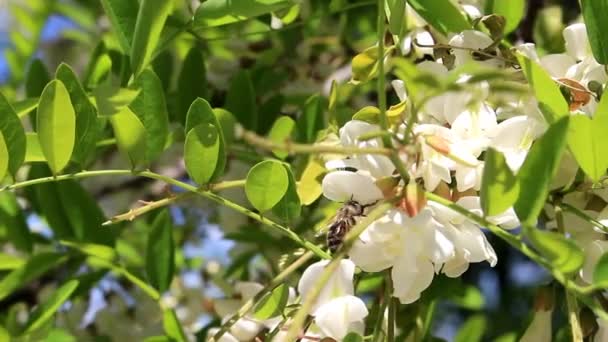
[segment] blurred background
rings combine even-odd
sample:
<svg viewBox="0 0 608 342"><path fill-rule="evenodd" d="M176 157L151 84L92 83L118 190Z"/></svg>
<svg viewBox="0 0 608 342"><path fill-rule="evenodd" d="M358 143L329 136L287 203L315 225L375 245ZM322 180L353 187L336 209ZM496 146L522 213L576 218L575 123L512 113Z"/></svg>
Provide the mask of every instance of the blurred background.
<svg viewBox="0 0 608 342"><path fill-rule="evenodd" d="M261 111L290 113L295 105L312 94L326 92L328 81L349 70L349 58L375 41L375 17L373 1L311 1L302 10L307 22L274 27L278 31L271 34L255 33L271 30L270 17L236 27L214 29L199 33L195 41L189 34L179 38L169 53L160 56L154 66L169 89L176 90L177 65L181 64L190 46L199 46L205 57L208 85L211 103L223 103L229 78L240 69L249 69L255 74ZM32 68L43 68L51 78L60 62L67 62L82 76L101 40L111 49L113 44L107 37L110 25L98 0L0 0L0 89L7 97L16 100L37 96L46 80L27 79ZM270 266L266 260L276 255L266 255L264 242L238 234L251 223L227 209L213 209L202 200L190 200L170 209L182 243L178 257L180 280L165 300L177 308L178 315L189 331L198 333L199 339L203 341L205 326L216 323L208 311L209 303L223 296L221 279L213 276L223 270L232 279L265 280ZM433 330L436 337L450 341L467 320L479 312L486 315L489 334L483 338L492 341L501 336L507 340L529 323L534 296L539 285L552 286L546 272L489 234L489 239L499 256L498 266L492 268L485 264L473 264L460 281L439 277L424 296L434 296L448 288L459 288L454 297L439 301ZM113 341L136 340L162 331L159 315L153 304L135 288L111 275L105 275L98 285L91 288L85 300L66 304L59 318L56 341L77 340ZM529 0L526 18L513 38L536 42L543 52L558 52L563 48L562 29L579 15L576 1ZM168 191L159 183L118 178L84 182L85 186L95 197L108 217L137 205L138 200L157 198ZM136 265L142 262L138 252L142 248L148 220L141 219L125 228L120 253ZM51 276L0 303L0 307L18 306L24 303L35 303L53 281ZM180 160L173 156L181 154L168 152L165 159L156 166L160 172L187 180ZM364 90L348 92L349 106L344 115L352 115L352 110L375 100ZM29 229L42 236L52 234L44 219L29 211L27 221ZM249 166L245 163L232 165L227 179L241 179ZM101 168L111 168L119 163L113 150L107 150ZM187 16L198 3L175 0L175 5ZM349 11L332 13L332 5L353 5ZM239 191L230 191L226 195L236 200L243 196ZM8 320L11 310L4 311L2 320ZM310 224L316 224L323 220L315 217ZM564 317L554 317L558 324Z"/></svg>

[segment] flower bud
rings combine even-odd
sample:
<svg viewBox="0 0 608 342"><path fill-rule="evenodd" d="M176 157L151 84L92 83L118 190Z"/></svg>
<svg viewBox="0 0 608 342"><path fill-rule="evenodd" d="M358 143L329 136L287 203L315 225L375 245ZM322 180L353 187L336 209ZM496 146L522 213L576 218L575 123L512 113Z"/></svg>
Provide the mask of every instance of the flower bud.
<svg viewBox="0 0 608 342"><path fill-rule="evenodd" d="M413 217L417 215L426 205L427 201L425 196L424 189L418 184L414 182L410 182L405 189L405 194L404 198L400 201L398 206L408 214L408 216Z"/></svg>

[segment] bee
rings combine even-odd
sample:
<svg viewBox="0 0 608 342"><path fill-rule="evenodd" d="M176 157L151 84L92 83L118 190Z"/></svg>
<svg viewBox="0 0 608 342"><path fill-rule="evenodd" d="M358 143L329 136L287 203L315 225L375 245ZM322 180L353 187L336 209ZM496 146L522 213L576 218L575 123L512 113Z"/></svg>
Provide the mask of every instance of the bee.
<svg viewBox="0 0 608 342"><path fill-rule="evenodd" d="M376 204L378 202L374 202L369 204L362 204L356 201L351 198L339 209L332 222L328 227L327 238L327 246L332 253L336 252L341 246L346 235L355 224L357 223L356 218L365 216L365 210L370 207Z"/></svg>

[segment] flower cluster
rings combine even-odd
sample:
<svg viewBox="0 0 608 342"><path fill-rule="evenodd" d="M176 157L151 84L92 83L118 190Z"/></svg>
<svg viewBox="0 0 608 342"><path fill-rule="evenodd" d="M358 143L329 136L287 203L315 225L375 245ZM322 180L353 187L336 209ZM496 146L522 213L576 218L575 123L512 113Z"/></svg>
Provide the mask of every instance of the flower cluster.
<svg viewBox="0 0 608 342"><path fill-rule="evenodd" d="M435 274L442 273L449 277L459 277L471 263L486 261L493 266L497 263L497 256L479 226L463 216L432 201L426 203L423 196L408 196L406 188L413 187L414 193L433 192L453 201L472 212L482 215L479 194L484 166L483 153L491 148L503 154L508 166L515 174L522 165L532 144L548 127L535 99L529 95L513 97L490 94L488 84L480 82L464 90L450 91L428 98L416 112L413 120L405 120L413 113L407 91L409 85L401 80L394 80L392 84L404 108L401 119L390 121L391 139L407 174L403 175L386 156L366 154L328 160L325 165L330 171L325 177L322 184L324 196L332 201L343 202L350 199L367 204L390 198L398 192L406 192L404 201L387 212L365 230L349 252L350 259L363 271L374 272L391 269L395 296L403 303L415 302L431 283ZM575 114L591 114L597 105L595 97L590 95L593 82L605 83L607 79L604 67L596 62L591 54L584 24L574 24L564 30L567 53L538 57L532 44L523 44L515 48L544 67L555 80L570 91L570 110ZM483 32L470 30L453 36L448 43L454 48L451 69L473 62L491 67L510 68L502 58L476 59L473 52L490 50L494 41ZM351 120L339 129L339 141L342 146L357 147L383 147L382 139L373 137L382 129L374 120ZM427 54L427 50L414 48L434 43L428 32L418 29L401 48L403 53ZM424 61L416 65L418 70L432 75L440 80L452 76L452 71L440 60ZM570 183L579 168L570 156L563 159L553 186L558 187ZM584 279L605 249L605 242L587 235L587 239L579 239L589 252L597 254L581 272ZM499 215L487 218L504 229L513 229L520 225L513 208ZM456 82L465 84L471 76L462 73Z"/></svg>

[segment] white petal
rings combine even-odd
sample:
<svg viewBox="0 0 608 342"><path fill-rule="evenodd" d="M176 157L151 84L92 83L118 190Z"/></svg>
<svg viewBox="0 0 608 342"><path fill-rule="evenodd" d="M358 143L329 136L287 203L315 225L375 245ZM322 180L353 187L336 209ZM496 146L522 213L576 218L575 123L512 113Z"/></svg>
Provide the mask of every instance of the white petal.
<svg viewBox="0 0 608 342"><path fill-rule="evenodd" d="M585 24L581 23L577 23L569 26L564 29L563 34L567 53L578 60L581 60L590 55L590 48L589 41L587 35Z"/></svg>
<svg viewBox="0 0 608 342"><path fill-rule="evenodd" d="M552 54L544 56L540 59L540 64L547 70L552 77L557 78L565 77L567 72L570 67L577 63L571 56L565 54Z"/></svg>
<svg viewBox="0 0 608 342"><path fill-rule="evenodd" d="M323 193L325 197L333 201L344 202L352 199L362 204L370 204L383 198L383 194L370 177L357 173L346 171L336 171L328 174L323 178L322 185Z"/></svg>
<svg viewBox="0 0 608 342"><path fill-rule="evenodd" d="M240 341L230 334L231 333L225 332L222 336L217 342L240 342ZM215 335L220 329L218 328L210 328L207 334L207 338L209 339Z"/></svg>
<svg viewBox="0 0 608 342"><path fill-rule="evenodd" d="M407 93L406 91L404 82L401 80L394 80L390 83L395 91L396 95L397 95L401 102L407 100Z"/></svg>
<svg viewBox="0 0 608 342"><path fill-rule="evenodd" d="M346 295L351 295L354 293L353 280L355 265L351 260L341 260L338 268L331 277L325 286L321 291L315 303L312 308L313 315L320 306L334 298ZM298 291L304 300L312 288L316 284L319 277L325 268L329 261L323 260L310 265L303 273L298 284Z"/></svg>
<svg viewBox="0 0 608 342"><path fill-rule="evenodd" d="M393 280L393 284L394 290L393 295L398 298L402 304L409 304L419 299L422 291L423 291L431 284L434 274L434 266L430 261L423 258L412 259L405 255L394 266L391 272Z"/></svg>
<svg viewBox="0 0 608 342"><path fill-rule="evenodd" d="M380 131L380 127L363 121L355 120L351 120L344 125L340 130L340 138L343 146L355 146L359 143L358 138L362 135L368 133Z"/></svg>
<svg viewBox="0 0 608 342"><path fill-rule="evenodd" d="M608 241L602 240L596 240L586 245L584 249L585 253L585 262L583 267L580 271L580 275L583 280L588 283L591 284L593 280L593 272L601 256L608 251Z"/></svg>
<svg viewBox="0 0 608 342"><path fill-rule="evenodd" d="M254 282L237 282L234 286L235 290L239 293L240 293L243 300L244 301L246 301L252 298L259 292L263 290L264 286L258 283Z"/></svg>
<svg viewBox="0 0 608 342"><path fill-rule="evenodd" d="M353 323L362 322L364 318L368 315L368 311L362 300L354 296L350 295L336 298L331 301L326 303L317 310L315 314L315 322L325 336L338 340L343 339L349 332L353 331ZM355 325L360 327L362 325Z"/></svg>
<svg viewBox="0 0 608 342"><path fill-rule="evenodd" d="M539 59L536 49L535 44L533 43L524 43L515 47L517 51L521 52L523 54L530 59L534 61L538 61Z"/></svg>
<svg viewBox="0 0 608 342"><path fill-rule="evenodd" d="M264 327L263 325L255 321L245 318L240 318L230 329L230 334L240 341L250 341L254 339ZM224 318L228 319L229 317Z"/></svg>
<svg viewBox="0 0 608 342"><path fill-rule="evenodd" d="M447 276L452 278L456 278L461 276L469 267L469 262L465 258L462 252L457 254L457 256L447 262L443 265L442 272Z"/></svg>
<svg viewBox="0 0 608 342"><path fill-rule="evenodd" d="M236 313L243 303L241 300L235 299L218 299L213 302L214 308L217 314L221 317L225 317Z"/></svg>

